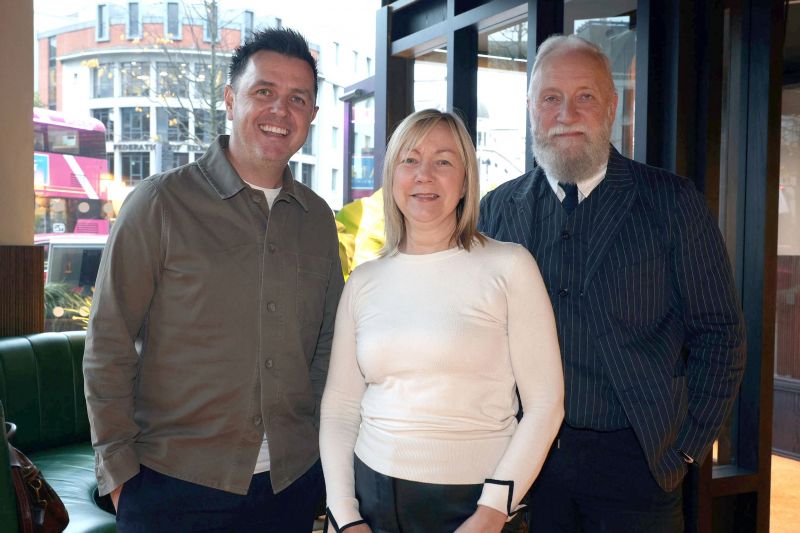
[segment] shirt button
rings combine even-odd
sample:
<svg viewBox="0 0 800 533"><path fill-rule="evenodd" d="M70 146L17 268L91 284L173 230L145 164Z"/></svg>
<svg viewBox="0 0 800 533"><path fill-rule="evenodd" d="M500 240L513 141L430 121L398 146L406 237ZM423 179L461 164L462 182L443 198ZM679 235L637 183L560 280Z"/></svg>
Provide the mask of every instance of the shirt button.
<svg viewBox="0 0 800 533"><path fill-rule="evenodd" d="M277 308L276 304L274 302L270 302L267 304L267 308L269 312L275 312Z"/></svg>
<svg viewBox="0 0 800 533"><path fill-rule="evenodd" d="M568 230L567 232L566 230L561 232L561 238L564 240L569 240L571 237L571 235Z"/></svg>
<svg viewBox="0 0 800 533"><path fill-rule="evenodd" d="M273 368L273 360L271 359L267 359L265 363L265 367L269 369Z"/></svg>
<svg viewBox="0 0 800 533"><path fill-rule="evenodd" d="M269 243L267 247L269 253L275 253L277 249L277 248L274 243Z"/></svg>
<svg viewBox="0 0 800 533"><path fill-rule="evenodd" d="M569 294L569 290L565 288L563 288L559 291L559 295L563 297L568 295Z"/></svg>

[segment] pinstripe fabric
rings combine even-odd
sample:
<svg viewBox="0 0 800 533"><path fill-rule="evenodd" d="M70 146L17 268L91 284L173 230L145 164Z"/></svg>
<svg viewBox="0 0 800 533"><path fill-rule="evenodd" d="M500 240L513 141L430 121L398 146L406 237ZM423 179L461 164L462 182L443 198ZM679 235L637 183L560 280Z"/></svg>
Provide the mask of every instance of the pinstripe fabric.
<svg viewBox="0 0 800 533"><path fill-rule="evenodd" d="M534 246L541 258L539 267L547 286L558 326L562 351L565 383L565 420L574 427L608 430L625 428L630 426L622 406L618 400L600 359L594 356L594 351L583 346L588 340L585 335L575 334L588 328L588 320L592 314L585 298L581 297L582 283L586 273L593 230L599 209L608 198L606 184L604 179L591 195L583 200L570 216L564 206L565 199L558 203L557 197L550 187L544 186L545 191L538 198L536 210L555 202L551 216L543 220L534 235Z"/></svg>
<svg viewBox="0 0 800 533"><path fill-rule="evenodd" d="M569 228L541 168L500 186L482 200L480 230L495 239L521 243L536 257L554 304L564 360L588 365L587 372L600 371L613 390L646 455L652 473L662 488L669 491L678 486L687 469L677 449L699 460L706 456L734 400L744 369L744 330L726 250L713 216L692 183L669 172L625 159L612 147L605 180L574 213L588 215L574 218L587 226L573 228L578 235L588 234L586 257L579 276L575 277L568 268L552 268L562 252L560 232ZM580 400L603 392L569 391L574 384L565 373L567 421L592 419L594 406Z"/></svg>

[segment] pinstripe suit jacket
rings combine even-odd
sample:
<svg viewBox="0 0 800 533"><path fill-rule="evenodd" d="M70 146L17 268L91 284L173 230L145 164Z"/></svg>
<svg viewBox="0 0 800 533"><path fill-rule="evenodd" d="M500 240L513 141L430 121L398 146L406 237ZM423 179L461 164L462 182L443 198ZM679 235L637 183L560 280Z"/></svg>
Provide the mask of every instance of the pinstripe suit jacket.
<svg viewBox="0 0 800 533"><path fill-rule="evenodd" d="M581 336L580 342L568 343L575 349L590 352L579 356L598 358L643 449L655 479L665 491L678 487L687 469L678 449L701 461L706 456L732 406L744 370L745 340L740 308L735 293L731 269L722 237L703 197L688 179L624 158L612 146L604 185L594 191L591 236L579 294L572 296L582 298L582 331L570 331L561 318L557 323L563 348L566 336ZM555 220L553 194L541 167L490 192L481 202L480 228L488 237L523 244L542 265L548 258L543 246L557 238L562 228ZM557 287L549 287L551 298L558 298Z"/></svg>

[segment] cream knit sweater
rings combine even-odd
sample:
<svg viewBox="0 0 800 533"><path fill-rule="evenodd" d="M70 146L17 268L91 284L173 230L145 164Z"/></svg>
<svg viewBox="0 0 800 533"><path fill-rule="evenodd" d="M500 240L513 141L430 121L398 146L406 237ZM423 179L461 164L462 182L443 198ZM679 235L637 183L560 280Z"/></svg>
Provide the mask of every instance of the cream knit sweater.
<svg viewBox="0 0 800 533"><path fill-rule="evenodd" d="M401 479L438 484L485 484L479 503L509 514L514 511L539 471L563 417L563 374L551 304L536 263L524 247L488 239L484 246L476 243L470 252L457 248L425 255L398 254L361 265L350 277L339 304L329 372L322 403L320 441L329 510L340 527L361 519L354 490L353 453L376 472ZM525 413L519 425L515 417L518 407L515 386L519 391Z"/></svg>

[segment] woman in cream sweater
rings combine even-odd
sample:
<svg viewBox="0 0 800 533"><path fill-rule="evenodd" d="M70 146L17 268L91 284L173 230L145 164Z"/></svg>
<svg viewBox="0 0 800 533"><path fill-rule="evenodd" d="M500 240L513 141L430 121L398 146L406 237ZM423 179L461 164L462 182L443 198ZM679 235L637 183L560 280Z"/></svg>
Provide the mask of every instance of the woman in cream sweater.
<svg viewBox="0 0 800 533"><path fill-rule="evenodd" d="M520 508L520 503L542 466L563 417L563 379L557 336L550 301L535 261L523 246L494 241L476 232L479 195L475 149L461 120L452 114L427 109L413 114L400 123L387 148L383 174L387 241L380 259L359 266L347 282L339 305L328 378L322 402L320 444L327 491L328 531L428 533L500 532Z"/></svg>

